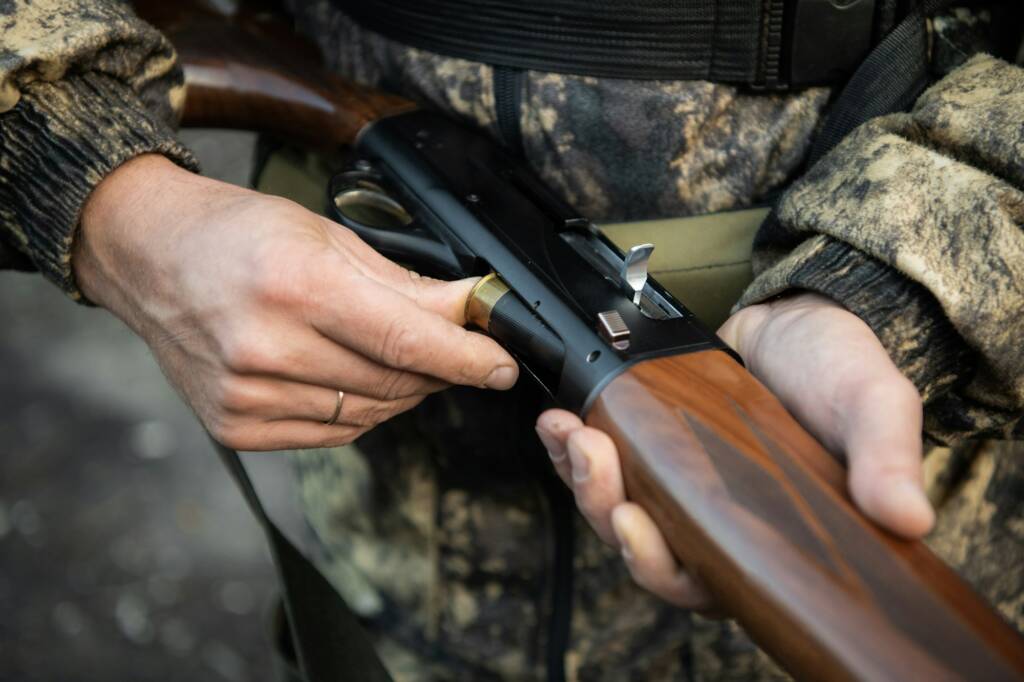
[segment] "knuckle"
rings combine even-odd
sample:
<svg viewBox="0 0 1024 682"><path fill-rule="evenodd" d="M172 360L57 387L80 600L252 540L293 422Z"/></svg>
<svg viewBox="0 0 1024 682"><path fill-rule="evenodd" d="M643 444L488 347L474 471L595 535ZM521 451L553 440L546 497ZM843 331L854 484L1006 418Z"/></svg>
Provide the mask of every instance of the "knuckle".
<svg viewBox="0 0 1024 682"><path fill-rule="evenodd" d="M923 408L921 398L912 382L901 374L894 372L882 378L872 379L859 386L850 394L849 398L855 407L866 410L884 408L898 411L904 414L909 411L919 411ZM838 400L840 404L844 401Z"/></svg>
<svg viewBox="0 0 1024 682"><path fill-rule="evenodd" d="M364 409L362 414L358 421L360 426L371 427L381 424L391 418L395 412L394 403L390 401L374 401Z"/></svg>
<svg viewBox="0 0 1024 682"><path fill-rule="evenodd" d="M487 380L490 373L496 366L496 362L493 362L493 356L487 349L485 344L494 343L480 335L469 332L461 328L456 328L456 334L460 337L454 348L463 349L459 363L459 384L480 386Z"/></svg>
<svg viewBox="0 0 1024 682"><path fill-rule="evenodd" d="M279 307L288 307L306 304L309 300L317 279L314 273L320 269L317 264L321 259L312 254L306 254L294 249L290 249L275 241L259 251L252 264L251 294L256 301L265 305Z"/></svg>
<svg viewBox="0 0 1024 682"><path fill-rule="evenodd" d="M263 373L270 372L274 366L274 354L264 345L257 341L259 334L255 333L239 333L222 343L221 353L223 361L227 368L237 373Z"/></svg>
<svg viewBox="0 0 1024 682"><path fill-rule="evenodd" d="M424 287L428 281L414 270L403 268L403 272L410 288L415 295L415 299L418 302L423 292Z"/></svg>
<svg viewBox="0 0 1024 682"><path fill-rule="evenodd" d="M598 429L588 426L584 426L571 434L570 439L574 442L575 447L588 453L592 459L597 460L602 464L606 462L609 456L617 456L617 449L614 442L608 434Z"/></svg>
<svg viewBox="0 0 1024 682"><path fill-rule="evenodd" d="M896 382L894 382L894 388L900 400L907 404L910 407L923 408L923 404L921 395L912 381L908 378L901 374Z"/></svg>
<svg viewBox="0 0 1024 682"><path fill-rule="evenodd" d="M212 418L206 425L207 431L214 440L229 448L239 450L249 449L248 430L242 421L223 415Z"/></svg>
<svg viewBox="0 0 1024 682"><path fill-rule="evenodd" d="M403 288L407 292L419 307L433 308L437 303L439 295L443 289L445 283L439 280L424 276L413 270L402 268Z"/></svg>
<svg viewBox="0 0 1024 682"><path fill-rule="evenodd" d="M216 391L216 402L221 410L230 413L242 413L252 410L257 400L250 384L244 378L231 374L223 375L217 382Z"/></svg>
<svg viewBox="0 0 1024 682"><path fill-rule="evenodd" d="M401 319L396 319L390 322L381 342L381 357L385 363L392 367L400 369L408 369L414 365L420 345L422 341L420 333Z"/></svg>
<svg viewBox="0 0 1024 682"><path fill-rule="evenodd" d="M882 485L891 481L908 480L913 481L919 479L920 460L901 460L889 461L885 459L868 457L859 459L851 469L850 474L851 484L855 485L858 489L871 491L871 494L877 496L882 489Z"/></svg>
<svg viewBox="0 0 1024 682"><path fill-rule="evenodd" d="M378 385L379 395L386 400L393 400L402 396L407 382L408 373L396 370L388 370L381 378Z"/></svg>
<svg viewBox="0 0 1024 682"><path fill-rule="evenodd" d="M256 272L252 286L254 297L262 303L271 305L290 306L302 301L305 289L305 269L290 264L288 259L278 256L276 260L269 262L272 256L261 257L256 267Z"/></svg>
<svg viewBox="0 0 1024 682"><path fill-rule="evenodd" d="M582 515L587 519L588 523L596 528L606 522L610 523L610 513L596 496L592 494L587 486L576 482L575 487L575 499L577 507Z"/></svg>

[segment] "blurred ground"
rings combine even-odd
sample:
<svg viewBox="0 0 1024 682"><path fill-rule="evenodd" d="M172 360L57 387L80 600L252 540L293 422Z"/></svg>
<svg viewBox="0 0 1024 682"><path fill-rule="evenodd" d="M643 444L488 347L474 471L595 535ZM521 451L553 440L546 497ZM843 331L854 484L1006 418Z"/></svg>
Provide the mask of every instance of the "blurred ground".
<svg viewBox="0 0 1024 682"><path fill-rule="evenodd" d="M75 305L38 276L4 272L0 278L0 448L0 680L187 680L191 682L269 680L270 658L265 644L266 614L274 590L272 568L257 527L192 416L164 380L145 346L106 312ZM185 140L200 156L207 174L243 184L248 177L253 139L247 135L189 131ZM275 499L275 506L292 513L288 472L280 456L257 456L261 489Z"/></svg>

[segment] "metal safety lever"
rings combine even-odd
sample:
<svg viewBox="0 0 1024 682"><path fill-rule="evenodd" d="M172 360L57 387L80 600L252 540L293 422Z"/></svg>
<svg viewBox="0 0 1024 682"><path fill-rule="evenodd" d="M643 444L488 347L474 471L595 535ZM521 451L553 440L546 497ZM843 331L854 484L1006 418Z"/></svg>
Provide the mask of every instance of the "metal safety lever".
<svg viewBox="0 0 1024 682"><path fill-rule="evenodd" d="M628 293L632 294L632 302L640 308L642 292L648 279L648 264L655 245L648 243L633 246L625 255L623 264L620 274L620 278L625 286Z"/></svg>

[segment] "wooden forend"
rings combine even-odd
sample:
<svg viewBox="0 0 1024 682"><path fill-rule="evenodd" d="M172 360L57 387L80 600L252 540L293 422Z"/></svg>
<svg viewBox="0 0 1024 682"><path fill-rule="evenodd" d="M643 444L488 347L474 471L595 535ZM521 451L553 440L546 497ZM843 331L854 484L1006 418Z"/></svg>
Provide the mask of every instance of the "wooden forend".
<svg viewBox="0 0 1024 682"><path fill-rule="evenodd" d="M985 602L921 543L901 540L881 530L856 511L846 492L844 469L795 420L763 385L723 351L707 351L639 363L605 387L587 417L587 423L608 432L619 447L628 496L649 511L682 564L704 581L723 607L738 619L755 640L793 674L807 680L869 680L1024 679L1024 640Z"/></svg>

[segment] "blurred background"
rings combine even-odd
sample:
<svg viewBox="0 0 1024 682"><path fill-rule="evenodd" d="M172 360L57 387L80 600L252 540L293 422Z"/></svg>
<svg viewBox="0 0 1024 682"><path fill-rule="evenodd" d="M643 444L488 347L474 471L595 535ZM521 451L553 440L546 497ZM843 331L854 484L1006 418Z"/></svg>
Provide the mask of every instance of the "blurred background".
<svg viewBox="0 0 1024 682"><path fill-rule="evenodd" d="M193 682L271 679L266 617L275 591L272 566L259 529L193 416L167 384L145 345L105 311L76 305L38 275L0 272L0 487L0 680L189 680ZM255 138L248 134L192 130L181 136L200 158L207 175L244 185L250 172ZM292 495L290 473L282 455L249 455L246 461L276 516L299 534L302 527Z"/></svg>

